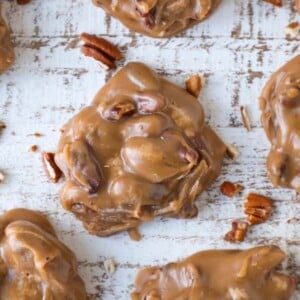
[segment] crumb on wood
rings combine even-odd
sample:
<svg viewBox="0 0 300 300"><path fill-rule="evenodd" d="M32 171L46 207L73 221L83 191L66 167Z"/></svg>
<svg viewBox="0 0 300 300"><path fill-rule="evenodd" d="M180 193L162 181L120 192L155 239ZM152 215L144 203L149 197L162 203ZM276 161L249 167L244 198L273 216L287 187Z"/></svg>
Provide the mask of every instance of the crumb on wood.
<svg viewBox="0 0 300 300"><path fill-rule="evenodd" d="M240 110L242 119L243 126L247 129L248 132L251 131L251 123L248 112L246 106L242 106L244 105L240 106Z"/></svg>
<svg viewBox="0 0 300 300"><path fill-rule="evenodd" d="M36 152L38 150L38 146L37 145L33 145L29 147L28 152Z"/></svg>
<svg viewBox="0 0 300 300"><path fill-rule="evenodd" d="M4 182L5 178L5 176L3 172L1 170L0 173L0 184Z"/></svg>
<svg viewBox="0 0 300 300"><path fill-rule="evenodd" d="M105 270L108 275L112 275L114 272L115 274L116 268L115 262L111 259L108 259L104 261L104 266Z"/></svg>

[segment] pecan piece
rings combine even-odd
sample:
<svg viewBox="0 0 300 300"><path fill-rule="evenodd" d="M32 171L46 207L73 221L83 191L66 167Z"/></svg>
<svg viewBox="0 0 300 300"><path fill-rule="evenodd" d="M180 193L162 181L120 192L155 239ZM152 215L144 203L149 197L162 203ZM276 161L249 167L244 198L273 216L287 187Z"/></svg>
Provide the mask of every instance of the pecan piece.
<svg viewBox="0 0 300 300"><path fill-rule="evenodd" d="M32 1L30 0L17 0L17 3L20 5L24 5L29 3L30 2Z"/></svg>
<svg viewBox="0 0 300 300"><path fill-rule="evenodd" d="M228 157L233 160L237 159L238 158L240 154L236 147L233 145L227 144L226 147L226 153L227 157Z"/></svg>
<svg viewBox="0 0 300 300"><path fill-rule="evenodd" d="M267 2L274 5L278 7L282 7L283 3L282 4L282 0L264 0L262 1Z"/></svg>
<svg viewBox="0 0 300 300"><path fill-rule="evenodd" d="M0 132L6 128L6 126L4 122L2 121L0 121Z"/></svg>
<svg viewBox="0 0 300 300"><path fill-rule="evenodd" d="M119 60L122 58L122 54L118 48L114 45L105 39L86 33L82 33L80 37L85 44L81 47L82 53L87 56L91 57L98 61L105 69L115 69L115 60Z"/></svg>
<svg viewBox="0 0 300 300"><path fill-rule="evenodd" d="M224 238L224 240L232 243L239 242L243 241L244 240L248 230L249 225L247 222L240 220L236 220L232 222L232 230L227 233Z"/></svg>
<svg viewBox="0 0 300 300"><path fill-rule="evenodd" d="M270 217L272 210L272 200L269 198L265 196L259 194L249 193L245 201L244 206L244 211L247 216L247 218L248 222L252 225L259 224L264 222Z"/></svg>
<svg viewBox="0 0 300 300"><path fill-rule="evenodd" d="M113 121L118 121L125 117L126 117L130 116L136 112L136 108L135 104L132 101L128 100L124 100L120 102L107 109L103 112L103 117L108 120Z"/></svg>
<svg viewBox="0 0 300 300"><path fill-rule="evenodd" d="M300 31L300 23L296 21L291 23L285 28L285 35L290 37L291 38L295 38L299 35Z"/></svg>
<svg viewBox="0 0 300 300"><path fill-rule="evenodd" d="M233 197L239 193L243 188L243 186L237 183L236 184L228 181L225 181L221 184L220 189L221 193L227 196L232 198Z"/></svg>
<svg viewBox="0 0 300 300"><path fill-rule="evenodd" d="M204 77L199 74L195 74L190 76L189 76L187 80L185 82L186 86L186 90L192 95L197 98L198 98L199 95L204 85Z"/></svg>
<svg viewBox="0 0 300 300"><path fill-rule="evenodd" d="M38 150L38 146L37 145L33 145L28 148L28 152L36 152Z"/></svg>
<svg viewBox="0 0 300 300"><path fill-rule="evenodd" d="M245 106L241 106L240 109L242 120L243 125L247 130L248 132L251 131L251 123L247 110Z"/></svg>
<svg viewBox="0 0 300 300"><path fill-rule="evenodd" d="M47 176L53 183L57 183L60 178L62 174L62 172L58 167L55 162L54 157L55 156L54 153L48 152L43 152L42 155L42 160L44 168L45 171Z"/></svg>

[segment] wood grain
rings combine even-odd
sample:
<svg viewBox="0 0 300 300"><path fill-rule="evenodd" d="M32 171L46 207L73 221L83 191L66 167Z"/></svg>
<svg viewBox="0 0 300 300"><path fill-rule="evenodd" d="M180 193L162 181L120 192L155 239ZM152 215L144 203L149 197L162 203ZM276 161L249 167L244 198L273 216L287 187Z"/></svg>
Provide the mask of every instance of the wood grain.
<svg viewBox="0 0 300 300"><path fill-rule="evenodd" d="M299 40L285 40L284 27L298 17L292 11L292 1L280 10L261 1L245 0L224 0L217 12L205 22L174 38L161 40L147 38L131 32L88 1L77 0L67 1L54 0L50 1L33 0L28 6L18 6L12 1L3 0L3 10L12 29L17 58L16 64L10 71L0 77L0 117L8 126L0 137L0 168L7 176L5 184L0 185L0 205L1 211L16 207L26 207L41 210L47 214L57 230L61 239L74 250L80 263L80 271L85 281L91 299L128 299L136 272L140 267L157 264L162 264L185 257L199 250L213 248L230 248L234 246L223 241L223 237L230 227L231 220L243 216L242 209L243 196L231 200L220 194L219 187L224 180L237 181L246 187L245 193L250 190L263 193L275 199L276 211L268 222L252 229L245 242L234 247L243 248L264 244L278 244L290 255L284 268L300 277L300 223L288 224L287 220L300 215L300 196L290 190L274 189L266 176L265 161L269 146L261 126L257 98L264 83L271 73L289 59L299 53ZM125 233L107 238L98 238L87 234L79 221L61 208L57 194L60 186L49 183L42 168L40 152L33 153L26 150L33 144L38 145L40 150L53 151L59 138L59 128L75 113L90 102L97 91L112 74L104 72L94 61L80 55L78 40L81 31L99 34L120 46L126 57L119 63L119 67L130 61L141 61L147 63L175 82L183 86L188 74L201 72L205 75L207 83L201 95L208 122L213 126L226 142L236 145L242 155L235 161L226 161L221 176L211 188L200 196L198 203L199 216L192 220L158 220L141 226L142 241L137 243L130 240ZM248 133L242 125L239 106L247 105L252 122L252 131ZM106 274L102 263L109 257L117 262L117 272L110 277ZM32 136L36 131L44 135L39 138ZM294 299L300 299L299 289Z"/></svg>

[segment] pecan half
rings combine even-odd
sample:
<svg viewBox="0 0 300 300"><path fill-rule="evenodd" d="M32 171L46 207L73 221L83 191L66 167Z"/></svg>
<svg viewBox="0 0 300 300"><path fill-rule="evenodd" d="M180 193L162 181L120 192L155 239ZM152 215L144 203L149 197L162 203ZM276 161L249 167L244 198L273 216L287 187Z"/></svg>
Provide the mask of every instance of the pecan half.
<svg viewBox="0 0 300 300"><path fill-rule="evenodd" d="M232 229L225 235L224 240L232 243L239 242L243 241L244 240L248 230L249 225L247 222L240 220L236 220L232 222Z"/></svg>
<svg viewBox="0 0 300 300"><path fill-rule="evenodd" d="M199 74L195 74L190 76L189 76L187 80L185 82L186 86L186 90L192 95L197 98L198 98L199 95L204 85L204 77Z"/></svg>
<svg viewBox="0 0 300 300"><path fill-rule="evenodd" d="M291 37L289 38L293 38L297 37L300 33L300 23L296 21L291 23L285 28L285 35Z"/></svg>
<svg viewBox="0 0 300 300"><path fill-rule="evenodd" d="M114 45L105 39L86 33L82 33L80 37L84 44L81 48L82 53L87 56L91 57L98 61L105 69L115 69L115 60L119 60L122 58L122 54L118 48Z"/></svg>
<svg viewBox="0 0 300 300"><path fill-rule="evenodd" d="M243 188L243 186L237 183L233 183L228 181L225 181L221 184L220 189L221 193L227 196L232 198L233 197L239 193Z"/></svg>
<svg viewBox="0 0 300 300"><path fill-rule="evenodd" d="M264 0L262 1L267 2L274 5L278 7L282 7L283 3L282 0Z"/></svg>
<svg viewBox="0 0 300 300"><path fill-rule="evenodd" d="M247 216L247 218L248 222L252 225L259 224L264 222L270 217L272 210L272 200L268 197L259 194L249 193L245 201L244 206L244 211Z"/></svg>
<svg viewBox="0 0 300 300"><path fill-rule="evenodd" d="M58 167L55 162L54 157L54 153L48 152L43 152L42 155L42 160L44 168L45 171L47 176L53 183L57 183L60 178L62 174L62 172Z"/></svg>

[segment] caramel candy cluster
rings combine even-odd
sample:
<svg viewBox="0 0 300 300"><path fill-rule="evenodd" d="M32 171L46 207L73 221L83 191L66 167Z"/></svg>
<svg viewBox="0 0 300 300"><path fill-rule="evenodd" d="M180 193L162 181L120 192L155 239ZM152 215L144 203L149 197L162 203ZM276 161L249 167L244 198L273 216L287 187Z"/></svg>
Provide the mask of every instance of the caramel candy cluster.
<svg viewBox="0 0 300 300"><path fill-rule="evenodd" d="M293 188L300 193L300 55L298 55L273 74L265 86L260 97L260 105L262 113L261 118L266 134L272 145L267 160L267 164L268 174L272 182L276 186L280 186L289 188Z"/></svg>
<svg viewBox="0 0 300 300"><path fill-rule="evenodd" d="M156 300L179 300L183 299L204 300L286 300L290 299L296 286L294 278L277 272L275 268L282 262L285 257L285 253L275 246L263 246L244 251L238 250L213 250L200 252L180 262L175 263L171 263L161 268L155 267L146 268L138 273L135 283L135 292L132 293L132 300L143 300L147 299Z"/></svg>
<svg viewBox="0 0 300 300"><path fill-rule="evenodd" d="M10 33L8 28L5 22L2 17L1 12L1 4L0 6L0 74L6 71L13 63L15 59L14 51L13 48L10 37Z"/></svg>
<svg viewBox="0 0 300 300"><path fill-rule="evenodd" d="M39 213L25 209L15 209L6 213L0 217L0 230L1 238L0 245L1 249L0 260L0 300L33 300L50 299L57 300L61 299L80 300L86 299L86 294L84 284L82 280L77 273L77 263L74 253L58 240L53 228L46 218Z"/></svg>
<svg viewBox="0 0 300 300"><path fill-rule="evenodd" d="M90 233L105 236L121 231L137 227L141 222L152 220L155 216L162 215L184 218L197 216L197 209L194 203L198 195L213 182L220 172L226 148L224 144L211 128L205 124L203 108L196 98L181 88L162 78L145 65L140 63L130 63L120 71L99 91L91 105L85 108L67 123L64 127L55 157L55 161L66 177L66 182L60 192L61 202L65 209L70 210L81 220Z"/></svg>
<svg viewBox="0 0 300 300"><path fill-rule="evenodd" d="M169 37L181 32L207 18L216 8L221 1L222 0L118 0L114 1L110 0L93 0L94 4L102 8L114 17L118 19L126 26L132 30L153 37Z"/></svg>

